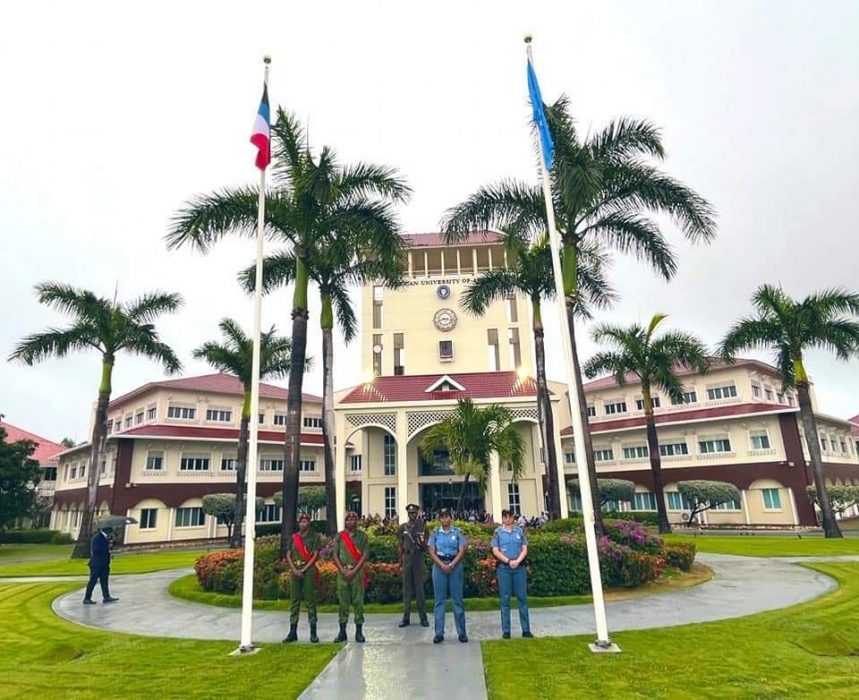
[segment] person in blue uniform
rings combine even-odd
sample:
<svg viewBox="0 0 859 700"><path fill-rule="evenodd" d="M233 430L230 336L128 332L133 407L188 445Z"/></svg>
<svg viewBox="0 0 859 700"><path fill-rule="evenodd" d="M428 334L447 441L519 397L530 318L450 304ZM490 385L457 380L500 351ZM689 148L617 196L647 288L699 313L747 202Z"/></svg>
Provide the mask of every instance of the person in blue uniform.
<svg viewBox="0 0 859 700"><path fill-rule="evenodd" d="M444 507L438 515L441 525L434 530L428 539L428 551L433 562L432 577L434 596L434 625L435 629L434 644L444 641L445 609L447 599L452 598L454 609L454 619L459 641L463 643L467 643L465 616L463 600L464 586L464 570L462 561L467 543L467 539L460 529L453 525L450 509Z"/></svg>
<svg viewBox="0 0 859 700"><path fill-rule="evenodd" d="M92 595L97 582L100 583L104 604L115 602L119 599L110 595L108 582L110 570L110 562L111 558L109 534L113 528L100 528L91 541L90 557L89 561L90 577L85 592L83 603L87 605L95 604Z"/></svg>
<svg viewBox="0 0 859 700"><path fill-rule="evenodd" d="M502 525L495 530L491 543L493 554L498 561L497 572L501 604L502 638L509 639L511 635L511 614L510 609L511 593L516 595L522 636L526 638L532 638L527 601L527 570L523 563L528 554L528 541L523 529L515 524L512 512L506 509L502 511Z"/></svg>

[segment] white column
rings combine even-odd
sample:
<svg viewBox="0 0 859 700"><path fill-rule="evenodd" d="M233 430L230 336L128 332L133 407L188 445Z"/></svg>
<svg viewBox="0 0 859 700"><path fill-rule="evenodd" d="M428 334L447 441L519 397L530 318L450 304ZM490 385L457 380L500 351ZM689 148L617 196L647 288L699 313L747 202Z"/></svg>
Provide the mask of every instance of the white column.
<svg viewBox="0 0 859 700"><path fill-rule="evenodd" d="M408 443L407 428L405 416L397 415L397 422L396 438L397 446L397 461L396 465L397 483L396 499L399 522L403 523L407 521L407 514L405 508L408 503L408 470L407 451Z"/></svg>
<svg viewBox="0 0 859 700"><path fill-rule="evenodd" d="M748 504L747 497L747 492L744 488L740 491L741 495L741 501L746 525L752 524L751 523Z"/></svg>
<svg viewBox="0 0 859 700"><path fill-rule="evenodd" d="M456 248L456 257L457 271L457 275L461 275L462 274L461 263L460 248Z"/></svg>
<svg viewBox="0 0 859 700"><path fill-rule="evenodd" d="M787 486L788 495L789 494L792 511L793 518L793 522L794 526L798 526L799 524L798 514L796 505L795 496L793 489Z"/></svg>
<svg viewBox="0 0 859 700"><path fill-rule="evenodd" d="M334 458L335 464L335 495L337 528L341 530L345 528L346 496L346 466L347 456L345 445L347 439L345 414L341 411L335 411L335 429L336 441Z"/></svg>
<svg viewBox="0 0 859 700"><path fill-rule="evenodd" d="M497 452L493 452L491 457L490 493L492 504L491 503L493 519L496 523L500 523L502 506L501 495L500 462Z"/></svg>
<svg viewBox="0 0 859 700"><path fill-rule="evenodd" d="M167 542L172 542L173 527L175 519L175 509L171 507L172 508L168 508L167 536Z"/></svg>

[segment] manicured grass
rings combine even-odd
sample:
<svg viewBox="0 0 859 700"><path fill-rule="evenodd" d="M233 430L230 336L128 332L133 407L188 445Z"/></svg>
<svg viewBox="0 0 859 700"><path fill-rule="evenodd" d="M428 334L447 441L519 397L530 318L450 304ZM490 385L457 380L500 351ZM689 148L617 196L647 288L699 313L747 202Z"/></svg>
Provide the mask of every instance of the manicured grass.
<svg viewBox="0 0 859 700"><path fill-rule="evenodd" d="M69 559L74 545L32 544L1 544L0 549L0 566L24 563L54 560Z"/></svg>
<svg viewBox="0 0 859 700"><path fill-rule="evenodd" d="M75 575L89 575L86 559L68 559L72 546L59 546L65 548L65 552L57 550L57 545L21 545L17 554L12 553L0 559L0 577ZM111 574L136 574L176 568L193 567L196 559L210 550L196 549L194 550L168 550L152 552L130 553L121 553L113 557L111 564ZM43 551L39 548L51 548L52 551Z"/></svg>
<svg viewBox="0 0 859 700"><path fill-rule="evenodd" d="M606 600L619 600L665 592L674 589L685 588L702 583L712 577L712 570L696 564L691 573L684 574L676 570L669 570L660 581L651 583L636 589L607 590ZM200 586L195 575L191 574L174 581L169 588L170 595L195 602L221 607L240 608L242 603L240 595L221 594L204 591ZM528 597L529 608L538 608L586 604L592 602L592 595L573 595L572 596ZM500 604L498 597L494 596L490 598L466 598L464 602L467 611L499 610ZM364 610L368 613L399 613L402 609L402 603L365 603ZM290 600L254 600L254 608L260 610L289 610ZM318 612L337 612L339 607L335 604L318 604ZM428 610L432 608L433 600L427 597ZM518 607L515 598L512 602L512 608Z"/></svg>
<svg viewBox="0 0 859 700"><path fill-rule="evenodd" d="M516 698L543 699L590 697L613 698L786 698L803 697L856 698L859 663L859 563L828 563L808 565L837 579L840 589L812 602L786 609L727 621L645 631L616 633L612 638L623 650L622 654L593 655L586 646L593 637L577 637L483 642L482 651L490 699Z"/></svg>
<svg viewBox="0 0 859 700"><path fill-rule="evenodd" d="M733 535L727 536L709 535L693 536L672 534L662 537L669 542L686 542L694 544L699 552L762 557L787 556L821 556L859 554L859 538L827 539L820 537L790 537L750 535Z"/></svg>
<svg viewBox="0 0 859 700"><path fill-rule="evenodd" d="M60 619L50 611L51 600L78 585L73 583L0 584L0 632L4 641L0 662L0 698L213 698L259 698L263 686L267 689L265 697L296 698L339 650L340 645L269 645L258 654L243 658L228 657L236 643L150 638L104 632L75 625Z"/></svg>

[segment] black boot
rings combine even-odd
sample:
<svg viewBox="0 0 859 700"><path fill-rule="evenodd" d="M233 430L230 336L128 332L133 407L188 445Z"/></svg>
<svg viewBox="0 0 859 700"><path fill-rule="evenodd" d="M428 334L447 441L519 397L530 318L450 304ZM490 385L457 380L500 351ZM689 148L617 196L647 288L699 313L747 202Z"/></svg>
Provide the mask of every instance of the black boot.
<svg viewBox="0 0 859 700"><path fill-rule="evenodd" d="M365 643L365 638L362 632L363 624L356 624L355 639L356 642L361 643Z"/></svg>
<svg viewBox="0 0 859 700"><path fill-rule="evenodd" d="M297 641L298 637L297 636L297 624L290 624L289 632L287 636L283 641L284 643L293 642Z"/></svg>
<svg viewBox="0 0 859 700"><path fill-rule="evenodd" d="M339 632L337 636L334 640L335 643L340 642L347 642L346 623L340 623L339 628Z"/></svg>
<svg viewBox="0 0 859 700"><path fill-rule="evenodd" d="M310 623L310 643L318 643L319 639L317 635L317 623L313 622L315 623Z"/></svg>

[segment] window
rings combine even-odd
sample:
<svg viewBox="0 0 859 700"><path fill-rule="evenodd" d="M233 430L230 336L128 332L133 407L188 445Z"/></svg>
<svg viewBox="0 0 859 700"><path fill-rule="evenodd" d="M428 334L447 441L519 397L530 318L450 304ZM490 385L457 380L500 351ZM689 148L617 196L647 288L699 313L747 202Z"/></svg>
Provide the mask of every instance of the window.
<svg viewBox="0 0 859 700"><path fill-rule="evenodd" d="M439 359L442 361L451 361L454 359L453 350L453 344L451 340L444 340L438 341L439 355Z"/></svg>
<svg viewBox="0 0 859 700"><path fill-rule="evenodd" d="M776 488L762 489L763 506L765 510L781 510L780 489Z"/></svg>
<svg viewBox="0 0 859 700"><path fill-rule="evenodd" d="M235 471L237 467L237 459L230 457L226 457L221 459L221 471Z"/></svg>
<svg viewBox="0 0 859 700"><path fill-rule="evenodd" d="M77 478L77 475L78 469L76 465L71 466L70 476L70 480L73 480Z"/></svg>
<svg viewBox="0 0 859 700"><path fill-rule="evenodd" d="M627 412L627 406L625 401L616 401L618 402L608 403L604 405L605 414L609 415Z"/></svg>
<svg viewBox="0 0 859 700"><path fill-rule="evenodd" d="M400 376L405 374L405 361L404 338L404 333L393 333L394 359L394 376Z"/></svg>
<svg viewBox="0 0 859 700"><path fill-rule="evenodd" d="M384 492L384 505L385 517L391 519L397 516L396 499L396 487L385 487Z"/></svg>
<svg viewBox="0 0 859 700"><path fill-rule="evenodd" d="M196 408L184 406L171 406L168 407L168 412L167 417L172 419L189 420L194 420L196 417Z"/></svg>
<svg viewBox="0 0 859 700"><path fill-rule="evenodd" d="M316 472L316 464L315 460L305 460L299 460L299 472ZM282 466L282 460L281 463Z"/></svg>
<svg viewBox="0 0 859 700"><path fill-rule="evenodd" d="M259 470L264 472L283 471L284 464L283 459L277 459L265 458L260 460L260 465Z"/></svg>
<svg viewBox="0 0 859 700"><path fill-rule="evenodd" d="M176 509L176 514L175 523L176 527L202 527L205 523L205 515L201 507L185 507Z"/></svg>
<svg viewBox="0 0 859 700"><path fill-rule="evenodd" d="M614 460L613 451L610 447L609 449L604 449L594 450L594 458L595 462L599 462L604 461L606 462Z"/></svg>
<svg viewBox="0 0 859 700"><path fill-rule="evenodd" d="M125 428L127 429L131 427L132 427L133 421L133 416L130 415L125 418Z"/></svg>
<svg viewBox="0 0 859 700"><path fill-rule="evenodd" d="M752 382L751 388L753 397L758 398L760 398L761 394L761 390L760 385L753 383Z"/></svg>
<svg viewBox="0 0 859 700"><path fill-rule="evenodd" d="M355 472L362 471L362 457L361 453L356 455L350 455L350 471Z"/></svg>
<svg viewBox="0 0 859 700"><path fill-rule="evenodd" d="M690 510L690 504L680 492L676 491L666 491L667 505L669 511L679 511Z"/></svg>
<svg viewBox="0 0 859 700"><path fill-rule="evenodd" d="M163 451L152 451L147 454L146 470L159 471L164 469L163 465L164 455Z"/></svg>
<svg viewBox="0 0 859 700"><path fill-rule="evenodd" d="M135 419L135 425L138 425L143 423L144 419L144 413L142 410L136 414Z"/></svg>
<svg viewBox="0 0 859 700"><path fill-rule="evenodd" d="M275 413L273 423L276 426L285 426L286 420L286 414L280 413Z"/></svg>
<svg viewBox="0 0 859 700"><path fill-rule="evenodd" d="M500 370L500 350L498 334L498 330L494 328L487 329L488 357L490 371L496 371Z"/></svg>
<svg viewBox="0 0 859 700"><path fill-rule="evenodd" d="M392 476L396 475L396 442L393 436L386 434L384 435L383 452L383 458L384 476Z"/></svg>
<svg viewBox="0 0 859 700"><path fill-rule="evenodd" d="M519 328L508 328L508 338L514 369L518 369L521 365L521 357L519 333Z"/></svg>
<svg viewBox="0 0 859 700"><path fill-rule="evenodd" d="M303 426L306 428L322 428L322 418L317 416L305 416L303 419Z"/></svg>
<svg viewBox="0 0 859 700"><path fill-rule="evenodd" d="M771 448L771 446L767 431L763 430L764 431L754 431L750 433L750 442L752 450L767 450Z"/></svg>
<svg viewBox="0 0 859 700"><path fill-rule="evenodd" d="M636 493L632 504L632 510L637 511L657 511L655 494L651 492L642 492L640 493Z"/></svg>
<svg viewBox="0 0 859 700"><path fill-rule="evenodd" d="M596 415L596 410L595 406L591 405L590 405L588 406L587 407L587 413L588 417L595 417Z"/></svg>
<svg viewBox="0 0 859 700"><path fill-rule="evenodd" d="M374 376L382 376L382 352L383 348L382 341L382 334L373 334L373 341L372 351L373 361L373 372Z"/></svg>
<svg viewBox="0 0 859 700"><path fill-rule="evenodd" d="M820 437L820 441L822 449L822 450L827 451L829 450L829 445L827 437L825 435L821 435Z"/></svg>
<svg viewBox="0 0 859 700"><path fill-rule="evenodd" d="M259 413L258 416L258 423L261 425L265 423L265 414L263 413Z"/></svg>
<svg viewBox="0 0 859 700"><path fill-rule="evenodd" d="M381 329L383 321L383 294L384 288L381 286L373 286L373 316L372 320L373 324L373 329Z"/></svg>
<svg viewBox="0 0 859 700"><path fill-rule="evenodd" d="M48 482L53 482L57 480L57 467L47 467L43 469L42 480Z"/></svg>
<svg viewBox="0 0 859 700"><path fill-rule="evenodd" d="M844 437L840 438L840 445L841 451L844 455L848 453L847 444L844 438L842 438Z"/></svg>
<svg viewBox="0 0 859 700"><path fill-rule="evenodd" d="M737 397L737 393L736 384L731 384L713 387L707 389L708 400L719 400Z"/></svg>
<svg viewBox="0 0 859 700"><path fill-rule="evenodd" d="M155 406L148 408L146 418L148 420L155 420L157 415L157 411Z"/></svg>
<svg viewBox="0 0 859 700"><path fill-rule="evenodd" d="M206 414L206 420L214 422L232 422L232 414L231 410L225 409L207 409Z"/></svg>
<svg viewBox="0 0 859 700"><path fill-rule="evenodd" d="M656 396L651 396L651 406L654 408L659 408L661 404L660 397ZM644 410L644 402L643 398L635 400L637 410L642 411Z"/></svg>
<svg viewBox="0 0 859 700"><path fill-rule="evenodd" d="M508 507L512 512L517 514L521 512L521 506L519 486L518 483L511 482L507 484L508 496Z"/></svg>
<svg viewBox="0 0 859 700"><path fill-rule="evenodd" d="M209 457L200 456L183 456L180 461L180 471L209 471Z"/></svg>
<svg viewBox="0 0 859 700"><path fill-rule="evenodd" d="M154 508L141 509L139 529L155 529L157 524L157 519L158 509Z"/></svg>
<svg viewBox="0 0 859 700"><path fill-rule="evenodd" d="M792 407L795 405L795 399L793 394L788 393L786 396L787 398L788 405Z"/></svg>
<svg viewBox="0 0 859 700"><path fill-rule="evenodd" d="M275 504L265 504L262 510L258 513L257 522L264 523L273 523L281 521L281 508Z"/></svg>
<svg viewBox="0 0 859 700"><path fill-rule="evenodd" d="M785 402L785 394L782 392L778 392L777 395L777 399L780 404L784 404Z"/></svg>
<svg viewBox="0 0 859 700"><path fill-rule="evenodd" d="M772 388L768 386L764 386L764 394L767 401L772 401L774 400L774 396Z"/></svg>
<svg viewBox="0 0 859 700"><path fill-rule="evenodd" d="M623 459L636 459L647 458L649 454L648 446L644 445L639 446L625 447L623 449Z"/></svg>
<svg viewBox="0 0 859 700"><path fill-rule="evenodd" d="M565 452L564 457L565 463L568 464L575 464L575 452Z"/></svg>
<svg viewBox="0 0 859 700"><path fill-rule="evenodd" d="M713 510L736 511L741 510L741 505L737 500L733 500L713 506Z"/></svg>
<svg viewBox="0 0 859 700"><path fill-rule="evenodd" d="M688 404L692 404L697 403L698 399L696 390L683 390L683 400L679 402L672 398L670 403L673 405Z"/></svg>
<svg viewBox="0 0 859 700"><path fill-rule="evenodd" d="M667 457L685 455L689 455L687 442L683 441L681 442L676 442L660 444L660 452L661 456Z"/></svg>
<svg viewBox="0 0 859 700"><path fill-rule="evenodd" d="M512 294L507 297L507 307L508 323L518 323L518 313L517 300L515 294Z"/></svg>
<svg viewBox="0 0 859 700"><path fill-rule="evenodd" d="M701 454L720 453L727 453L731 452L731 447L729 438L714 438L699 440L699 451Z"/></svg>
<svg viewBox="0 0 859 700"><path fill-rule="evenodd" d="M109 434L113 432L113 420L109 420L106 424L106 432Z"/></svg>

